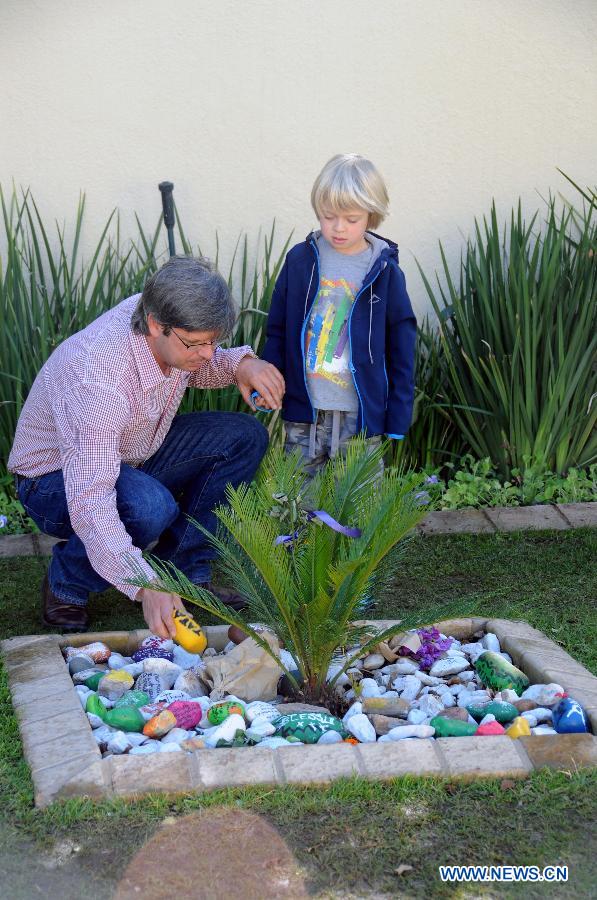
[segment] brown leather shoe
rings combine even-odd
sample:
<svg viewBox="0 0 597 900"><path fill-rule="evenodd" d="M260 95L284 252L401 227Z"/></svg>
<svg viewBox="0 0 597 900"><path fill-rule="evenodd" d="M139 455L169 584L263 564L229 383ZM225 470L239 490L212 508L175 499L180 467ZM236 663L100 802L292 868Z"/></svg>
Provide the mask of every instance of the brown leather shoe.
<svg viewBox="0 0 597 900"><path fill-rule="evenodd" d="M200 583L199 586L211 592L225 605L236 611L240 611L248 606L246 598L237 592L230 588L215 585L211 582Z"/></svg>
<svg viewBox="0 0 597 900"><path fill-rule="evenodd" d="M42 610L42 621L47 627L59 630L64 633L78 633L87 631L89 622L86 608L78 605L66 603L54 595L50 588L48 576L46 573L41 588Z"/></svg>

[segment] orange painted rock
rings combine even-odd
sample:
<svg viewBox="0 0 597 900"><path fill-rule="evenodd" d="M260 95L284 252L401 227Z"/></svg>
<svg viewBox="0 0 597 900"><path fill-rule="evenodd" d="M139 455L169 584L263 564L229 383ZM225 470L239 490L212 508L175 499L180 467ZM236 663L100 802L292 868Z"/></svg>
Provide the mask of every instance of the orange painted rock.
<svg viewBox="0 0 597 900"><path fill-rule="evenodd" d="M476 732L476 735L485 736L500 735L506 733L503 725L496 721L492 721L487 723L483 725L479 725Z"/></svg>
<svg viewBox="0 0 597 900"><path fill-rule="evenodd" d="M111 655L111 651L107 645L98 641L76 648L69 647L64 651L67 663L75 656L85 655L91 658L95 664L106 663Z"/></svg>
<svg viewBox="0 0 597 900"><path fill-rule="evenodd" d="M529 736L531 733L530 725L526 719L522 717L517 717L507 729L505 733L511 738L516 739L525 736Z"/></svg>
<svg viewBox="0 0 597 900"><path fill-rule="evenodd" d="M143 728L143 733L148 737L158 739L162 737L175 727L177 723L175 715L166 708L149 720Z"/></svg>

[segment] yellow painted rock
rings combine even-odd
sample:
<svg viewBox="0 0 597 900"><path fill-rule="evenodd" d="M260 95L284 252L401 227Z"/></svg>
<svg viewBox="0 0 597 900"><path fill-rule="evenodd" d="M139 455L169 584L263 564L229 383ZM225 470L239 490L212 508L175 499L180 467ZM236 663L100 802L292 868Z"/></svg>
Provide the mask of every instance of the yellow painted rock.
<svg viewBox="0 0 597 900"><path fill-rule="evenodd" d="M512 738L515 739L525 736L529 736L531 732L530 726L527 720L523 717L518 717L513 720L511 725L507 728L505 733Z"/></svg>
<svg viewBox="0 0 597 900"><path fill-rule="evenodd" d="M174 638L175 641L187 651L194 654L201 654L205 649L207 645L207 639L200 625L190 616L185 612L174 610L173 615L176 632Z"/></svg>

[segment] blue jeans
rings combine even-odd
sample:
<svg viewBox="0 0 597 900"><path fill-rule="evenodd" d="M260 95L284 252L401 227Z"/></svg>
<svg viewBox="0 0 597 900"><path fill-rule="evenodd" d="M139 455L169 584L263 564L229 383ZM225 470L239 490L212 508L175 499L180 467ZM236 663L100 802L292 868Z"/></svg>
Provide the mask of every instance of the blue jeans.
<svg viewBox="0 0 597 900"><path fill-rule="evenodd" d="M216 555L207 538L185 518L190 516L214 533L217 521L212 509L225 500L225 485L251 481L267 448L268 432L255 418L245 414L221 412L202 412L176 416L161 448L138 469L122 463L116 485L117 507L119 515L135 546L144 549L153 542L158 541L152 552L160 559L170 561L195 584L210 580L210 562ZM111 585L91 567L83 542L72 529L67 505L62 471L58 470L37 478L18 478L18 496L27 513L43 532L63 540L54 546L48 574L50 588L56 596L68 603L85 606L90 592L101 592Z"/></svg>

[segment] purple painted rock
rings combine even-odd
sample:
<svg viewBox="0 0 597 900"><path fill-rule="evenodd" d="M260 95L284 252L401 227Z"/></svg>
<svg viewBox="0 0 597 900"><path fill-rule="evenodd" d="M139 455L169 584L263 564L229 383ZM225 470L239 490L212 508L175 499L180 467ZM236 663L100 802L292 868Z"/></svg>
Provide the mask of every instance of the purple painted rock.
<svg viewBox="0 0 597 900"><path fill-rule="evenodd" d="M188 730L193 729L200 721L202 717L202 709L200 704L189 701L175 701L166 708L175 715L176 722L176 726Z"/></svg>
<svg viewBox="0 0 597 900"><path fill-rule="evenodd" d="M580 704L572 698L564 698L553 708L553 726L558 734L579 733L588 732L589 729L586 715Z"/></svg>
<svg viewBox="0 0 597 900"><path fill-rule="evenodd" d="M173 654L171 651L164 650L158 647L145 647L139 649L133 654L132 658L134 662L141 662L145 660L154 658L159 659L165 659L172 662Z"/></svg>
<svg viewBox="0 0 597 900"><path fill-rule="evenodd" d="M135 680L135 690L144 691L149 697L150 701L155 701L158 696L164 689L164 685L161 678L156 673L143 673Z"/></svg>
<svg viewBox="0 0 597 900"><path fill-rule="evenodd" d="M154 634L150 634L144 639L139 646L139 649L151 647L168 651L172 651L173 647L173 643L172 639L166 639Z"/></svg>

